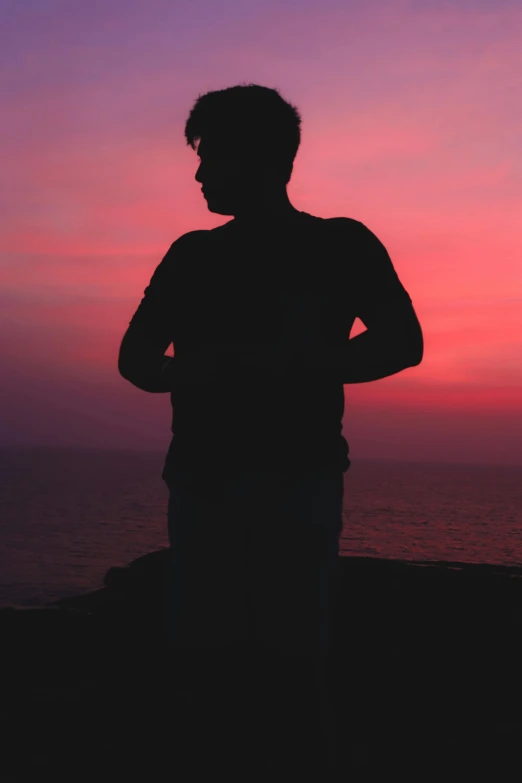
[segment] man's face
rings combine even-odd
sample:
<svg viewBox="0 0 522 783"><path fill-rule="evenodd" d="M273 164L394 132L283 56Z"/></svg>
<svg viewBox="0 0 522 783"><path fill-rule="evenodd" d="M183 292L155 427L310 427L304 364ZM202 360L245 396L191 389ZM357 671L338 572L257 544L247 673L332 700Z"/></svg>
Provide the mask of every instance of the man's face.
<svg viewBox="0 0 522 783"><path fill-rule="evenodd" d="M196 181L202 183L203 195L206 200L209 211L224 215L235 215L250 207L254 209L263 199L266 190L267 176L260 167L247 158L246 152L241 154L236 150L217 145L202 139L198 146L198 155L201 161L195 176Z"/></svg>

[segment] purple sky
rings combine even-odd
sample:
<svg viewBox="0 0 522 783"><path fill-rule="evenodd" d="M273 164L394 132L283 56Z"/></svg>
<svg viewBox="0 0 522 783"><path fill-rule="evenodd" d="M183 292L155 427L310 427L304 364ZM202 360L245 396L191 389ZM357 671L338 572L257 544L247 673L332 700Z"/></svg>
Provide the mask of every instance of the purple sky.
<svg viewBox="0 0 522 783"><path fill-rule="evenodd" d="M2 384L0 391L0 431L2 444L51 444L166 449L170 438L170 396L147 394L126 383L117 372L118 346L156 266L172 242L185 231L216 226L230 219L210 213L194 179L198 159L182 137L186 117L197 95L245 81L278 88L302 112L302 140L287 193L295 207L325 217L343 215L363 221L384 242L415 306L425 334L424 363L380 382L345 387L346 408L344 428L353 456L522 464L522 305L521 222L522 190L520 76L522 69L522 8L519 2L427 2L277 2L129 0L118 2L0 1L0 130L2 146L0 209L0 297Z"/></svg>

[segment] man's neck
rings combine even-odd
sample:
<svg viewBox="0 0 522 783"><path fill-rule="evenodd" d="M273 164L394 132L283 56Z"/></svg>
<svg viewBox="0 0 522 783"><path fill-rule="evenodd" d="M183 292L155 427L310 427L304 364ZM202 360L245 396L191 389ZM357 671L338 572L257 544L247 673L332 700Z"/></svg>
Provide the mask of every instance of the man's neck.
<svg viewBox="0 0 522 783"><path fill-rule="evenodd" d="M283 225L290 222L304 214L304 213L292 207L287 209L260 211L235 215L234 221L237 226L245 226L252 227L256 226L269 228L272 225Z"/></svg>

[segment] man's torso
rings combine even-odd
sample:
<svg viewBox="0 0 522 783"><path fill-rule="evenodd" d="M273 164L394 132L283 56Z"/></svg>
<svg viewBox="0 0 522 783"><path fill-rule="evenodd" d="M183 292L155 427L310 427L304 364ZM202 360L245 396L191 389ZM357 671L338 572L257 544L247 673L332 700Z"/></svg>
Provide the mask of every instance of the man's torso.
<svg viewBox="0 0 522 783"><path fill-rule="evenodd" d="M187 352L197 344L216 344L240 347L274 344L280 338L289 296L301 293L320 297L320 340L331 345L347 341L355 319L348 289L348 247L335 243L337 219L323 219L301 212L286 225L266 226L255 232L245 230L234 220L210 231L195 232L190 252L183 263L177 264L173 282L173 338L175 353ZM348 445L342 435L344 396L342 383L304 377L300 380L278 381L261 370L236 363L231 353L230 363L223 361L213 380L199 385L176 384L171 394L173 412L172 427L173 437L166 461L166 471L189 468L236 470L348 470Z"/></svg>

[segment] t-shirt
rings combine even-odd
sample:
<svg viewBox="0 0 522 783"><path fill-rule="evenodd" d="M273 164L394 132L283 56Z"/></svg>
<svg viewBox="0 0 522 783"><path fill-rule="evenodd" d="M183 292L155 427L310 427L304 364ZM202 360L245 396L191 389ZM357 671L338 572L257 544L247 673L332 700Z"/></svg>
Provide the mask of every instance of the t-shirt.
<svg viewBox="0 0 522 783"><path fill-rule="evenodd" d="M194 345L271 346L281 337L286 312L290 297L311 296L318 302L310 329L321 331L307 335L311 350L317 351L317 345L345 346L356 318L365 311L368 301L386 297L409 297L397 275L387 251L377 237L360 222L347 217L323 218L297 211L290 216L257 227L236 218L214 229L189 231L172 244L153 275L133 319L171 335L175 354L188 353ZM341 432L345 404L342 380L326 373L305 371L300 378L278 377L241 363L232 355L221 360L213 376L200 384L174 383L171 393L172 415L172 437L162 476L166 482L180 470L234 473L247 471L280 472L346 472L350 466L348 443Z"/></svg>

